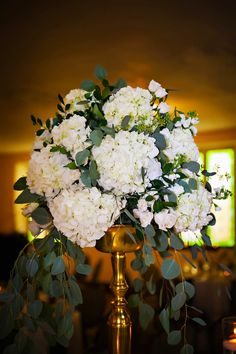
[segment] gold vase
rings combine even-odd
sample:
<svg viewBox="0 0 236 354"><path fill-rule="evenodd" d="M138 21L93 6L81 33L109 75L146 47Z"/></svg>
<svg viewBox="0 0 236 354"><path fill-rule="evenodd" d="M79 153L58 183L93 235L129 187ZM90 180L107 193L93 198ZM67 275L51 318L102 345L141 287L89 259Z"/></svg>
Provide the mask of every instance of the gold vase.
<svg viewBox="0 0 236 354"><path fill-rule="evenodd" d="M136 229L128 225L114 225L107 230L104 237L99 240L96 245L96 248L100 251L112 254L111 258L113 271L113 278L110 287L114 295L114 300L112 301L113 309L107 321L109 329L109 350L110 354L131 354L131 335L132 325L129 312L127 308L127 302L125 299L125 295L127 291L128 287L125 277L125 265L126 253L136 251L142 248L143 242L136 238Z"/></svg>

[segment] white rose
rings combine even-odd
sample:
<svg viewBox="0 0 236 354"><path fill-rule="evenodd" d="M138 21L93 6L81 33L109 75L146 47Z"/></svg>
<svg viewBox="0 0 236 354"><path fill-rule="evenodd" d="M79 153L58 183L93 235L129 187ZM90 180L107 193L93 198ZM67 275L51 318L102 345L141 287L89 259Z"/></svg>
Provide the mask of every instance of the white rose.
<svg viewBox="0 0 236 354"><path fill-rule="evenodd" d="M141 198L141 200L140 198L137 205L139 210L139 211L143 212L147 210L148 206L148 204L146 200Z"/></svg>
<svg viewBox="0 0 236 354"><path fill-rule="evenodd" d="M154 92L158 90L159 87L160 89L161 85L159 83L154 80L151 80L148 87L149 91L154 93Z"/></svg>
<svg viewBox="0 0 236 354"><path fill-rule="evenodd" d="M160 230L166 231L174 226L177 218L177 216L174 210L168 209L163 209L161 212L157 213L154 214L154 219L156 224L158 225Z"/></svg>
<svg viewBox="0 0 236 354"><path fill-rule="evenodd" d="M162 102L158 105L158 109L161 114L165 114L165 113L169 112L170 108L170 106L164 102Z"/></svg>
<svg viewBox="0 0 236 354"><path fill-rule="evenodd" d="M150 224L153 218L153 213L147 210L147 211L142 212L139 210L134 208L133 213L135 217L140 219L141 226L145 228L146 227Z"/></svg>

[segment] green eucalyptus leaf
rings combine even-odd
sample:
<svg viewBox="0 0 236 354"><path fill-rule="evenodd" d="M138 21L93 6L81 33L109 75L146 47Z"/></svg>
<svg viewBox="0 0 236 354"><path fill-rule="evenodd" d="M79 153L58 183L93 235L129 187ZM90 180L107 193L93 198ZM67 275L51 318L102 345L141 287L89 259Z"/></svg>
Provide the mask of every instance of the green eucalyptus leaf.
<svg viewBox="0 0 236 354"><path fill-rule="evenodd" d="M175 345L179 344L179 343L181 340L181 331L179 330L175 330L173 331L172 331L168 334L167 341L169 345Z"/></svg>
<svg viewBox="0 0 236 354"><path fill-rule="evenodd" d="M127 86L127 84L125 80L121 79L120 79L116 82L115 87L118 89L120 89Z"/></svg>
<svg viewBox="0 0 236 354"><path fill-rule="evenodd" d="M187 343L185 344L184 344L180 351L180 354L194 354L194 351L193 346Z"/></svg>
<svg viewBox="0 0 236 354"><path fill-rule="evenodd" d="M209 177L213 176L217 173L215 172L209 172L206 170L204 170L201 172L204 176Z"/></svg>
<svg viewBox="0 0 236 354"><path fill-rule="evenodd" d="M92 184L91 179L89 172L89 170L85 170L81 175L80 177L82 182L86 187L91 188Z"/></svg>
<svg viewBox="0 0 236 354"><path fill-rule="evenodd" d="M92 80L85 80L81 83L80 88L86 91L91 92L95 89L96 85L95 84Z"/></svg>
<svg viewBox="0 0 236 354"><path fill-rule="evenodd" d="M69 279L68 283L69 285L70 293L73 300L73 304L76 305L81 304L83 303L83 299L81 291L79 286L75 280Z"/></svg>
<svg viewBox="0 0 236 354"><path fill-rule="evenodd" d="M131 117L127 115L127 116L124 117L121 123L121 127L123 130L127 128L130 121Z"/></svg>
<svg viewBox="0 0 236 354"><path fill-rule="evenodd" d="M65 270L65 266L64 261L62 257L63 256L57 256L53 262L52 268L51 270L51 274L53 275L57 275L63 273Z"/></svg>
<svg viewBox="0 0 236 354"><path fill-rule="evenodd" d="M93 159L91 162L90 160L89 169L89 174L91 179L92 185L94 185L95 187L97 179L101 178L100 177L100 175L97 169L97 165L95 161Z"/></svg>
<svg viewBox="0 0 236 354"><path fill-rule="evenodd" d="M105 99L111 94L110 88L107 86L107 88L106 86L102 92L102 98Z"/></svg>
<svg viewBox="0 0 236 354"><path fill-rule="evenodd" d="M176 286L176 293L180 293L185 292L188 297L188 299L192 298L195 294L195 288L191 283L187 281L185 281L178 283Z"/></svg>
<svg viewBox="0 0 236 354"><path fill-rule="evenodd" d="M150 237L151 237L151 238L155 236L156 232L154 228L150 223L146 228L145 226L145 234Z"/></svg>
<svg viewBox="0 0 236 354"><path fill-rule="evenodd" d="M56 256L55 252L51 252L49 253L45 256L45 257L43 261L44 266L46 269L53 264L54 260L55 260Z"/></svg>
<svg viewBox="0 0 236 354"><path fill-rule="evenodd" d="M59 320L57 332L57 336L60 337L65 336L67 338L69 333L71 333L70 329L71 329L72 326L73 328L72 315L71 313L67 313ZM70 339L69 337L68 339Z"/></svg>
<svg viewBox="0 0 236 354"><path fill-rule="evenodd" d="M171 307L173 311L177 311L183 307L185 303L187 298L185 293L184 292L180 292L178 293L172 298L171 303Z"/></svg>
<svg viewBox="0 0 236 354"><path fill-rule="evenodd" d="M160 322L163 328L168 335L170 328L170 322L169 315L168 311L164 308L160 313L159 316Z"/></svg>
<svg viewBox="0 0 236 354"><path fill-rule="evenodd" d="M188 183L184 180L181 179L176 182L184 188L184 192L187 193L191 193L191 188L190 188Z"/></svg>
<svg viewBox="0 0 236 354"><path fill-rule="evenodd" d="M166 141L164 135L158 132L154 132L152 135L153 138L155 138L155 145L156 145L158 149L163 150L166 148Z"/></svg>
<svg viewBox="0 0 236 354"><path fill-rule="evenodd" d="M135 278L133 281L133 283L134 291L138 293L139 292L140 292L143 287L144 283L142 279L138 278Z"/></svg>
<svg viewBox="0 0 236 354"><path fill-rule="evenodd" d="M39 266L38 263L37 258L30 258L32 259L28 259L28 261L26 263L26 270L29 276L33 278L36 274L38 270Z"/></svg>
<svg viewBox="0 0 236 354"><path fill-rule="evenodd" d="M18 179L15 183L13 188L15 189L13 190L19 190L17 191L23 190L27 188L27 184L26 177L22 177Z"/></svg>
<svg viewBox="0 0 236 354"><path fill-rule="evenodd" d="M55 279L56 280L53 280L49 286L49 289L50 295L56 298L58 298L63 295L63 285L59 280Z"/></svg>
<svg viewBox="0 0 236 354"><path fill-rule="evenodd" d="M162 264L161 266L161 270L162 276L166 279L170 280L178 277L180 273L180 268L176 261L173 259L164 259Z"/></svg>
<svg viewBox="0 0 236 354"><path fill-rule="evenodd" d="M193 321L202 326L206 326L206 322L201 318L197 317L193 317L192 320Z"/></svg>
<svg viewBox="0 0 236 354"><path fill-rule="evenodd" d="M95 75L97 79L102 81L103 80L107 77L107 73L105 69L100 65L97 65L95 69Z"/></svg>
<svg viewBox="0 0 236 354"><path fill-rule="evenodd" d="M135 219L135 217L126 209L124 209L124 212L130 219L132 221L135 223L137 223L137 219Z"/></svg>
<svg viewBox="0 0 236 354"><path fill-rule="evenodd" d="M128 301L128 305L131 309L132 308L138 307L140 299L140 298L139 294L133 294L129 296Z"/></svg>
<svg viewBox="0 0 236 354"><path fill-rule="evenodd" d="M139 322L142 328L143 329L145 330L148 326L151 321L153 320L155 312L153 308L148 304L146 303L140 302L139 305Z"/></svg>
<svg viewBox="0 0 236 354"><path fill-rule="evenodd" d="M44 275L41 282L43 291L47 294L49 293L49 289L52 282L52 277L50 273L46 273L48 274Z"/></svg>
<svg viewBox="0 0 236 354"><path fill-rule="evenodd" d="M186 162L182 164L182 168L187 169L192 172L197 173L199 172L200 168L200 164L198 162L194 161L189 161L191 162Z"/></svg>
<svg viewBox="0 0 236 354"><path fill-rule="evenodd" d="M171 247L172 247L177 250L180 250L184 248L184 244L182 240L179 237L179 236L173 233L171 233L170 236L170 243Z"/></svg>
<svg viewBox="0 0 236 354"><path fill-rule="evenodd" d="M19 293L23 285L23 281L19 273L16 273L12 280L12 283L14 287L14 289L18 291Z"/></svg>
<svg viewBox="0 0 236 354"><path fill-rule="evenodd" d="M165 202L164 202L160 200L156 200L154 203L153 208L154 212L157 213L161 211L165 208Z"/></svg>
<svg viewBox="0 0 236 354"><path fill-rule="evenodd" d="M197 183L196 179L192 178L190 178L188 183L190 188L193 190L196 190L197 188Z"/></svg>
<svg viewBox="0 0 236 354"><path fill-rule="evenodd" d="M87 149L82 150L84 151L79 151L76 155L75 157L76 165L79 166L83 165L86 161L90 155L90 151Z"/></svg>
<svg viewBox="0 0 236 354"><path fill-rule="evenodd" d="M89 264L77 264L76 269L76 271L80 274L84 275L88 275L90 272L91 274L92 268Z"/></svg>
<svg viewBox="0 0 236 354"><path fill-rule="evenodd" d="M67 167L72 170L73 170L77 169L77 165L76 165L75 161L73 161L69 163L64 167Z"/></svg>
<svg viewBox="0 0 236 354"><path fill-rule="evenodd" d="M36 319L37 318L39 317L42 311L43 307L43 303L39 300L36 300L32 302L29 305L29 313L32 317Z"/></svg>
<svg viewBox="0 0 236 354"><path fill-rule="evenodd" d="M212 243L210 237L207 235L203 233L202 234L202 239L207 246L212 247Z"/></svg>
<svg viewBox="0 0 236 354"><path fill-rule="evenodd" d="M90 137L89 137L95 146L100 146L100 145L102 141L103 136L103 132L100 130L94 130L90 133Z"/></svg>
<svg viewBox="0 0 236 354"><path fill-rule="evenodd" d="M110 127L104 126L103 127L102 125L101 130L103 130L105 134L110 135L114 138L115 136L115 129Z"/></svg>
<svg viewBox="0 0 236 354"><path fill-rule="evenodd" d="M31 213L31 217L39 224L41 225L48 224L51 220L52 219L50 214L46 209L42 207L38 207Z"/></svg>
<svg viewBox="0 0 236 354"><path fill-rule="evenodd" d="M34 193L31 193L29 189L30 188L25 188L22 193L16 198L15 203L18 204L23 204L27 203L36 202L39 200L40 196Z"/></svg>
<svg viewBox="0 0 236 354"><path fill-rule="evenodd" d="M146 283L147 290L148 290L151 295L154 295L156 291L156 283L153 279L153 273L150 278Z"/></svg>
<svg viewBox="0 0 236 354"><path fill-rule="evenodd" d="M163 232L159 235L161 236L155 237L155 238L157 242L157 243L156 247L159 252L165 252L168 247L168 239L167 235Z"/></svg>
<svg viewBox="0 0 236 354"><path fill-rule="evenodd" d="M72 242L68 239L67 240L67 251L69 255L73 258L77 257L76 256L76 252L77 252L76 250L77 246Z"/></svg>
<svg viewBox="0 0 236 354"><path fill-rule="evenodd" d="M132 259L131 266L133 270L137 270L138 271L142 269L143 265L143 263L141 259L137 258L136 257L133 261Z"/></svg>
<svg viewBox="0 0 236 354"><path fill-rule="evenodd" d="M93 112L95 115L96 116L101 119L104 120L104 116L100 109L99 108L97 104L95 104L93 108Z"/></svg>

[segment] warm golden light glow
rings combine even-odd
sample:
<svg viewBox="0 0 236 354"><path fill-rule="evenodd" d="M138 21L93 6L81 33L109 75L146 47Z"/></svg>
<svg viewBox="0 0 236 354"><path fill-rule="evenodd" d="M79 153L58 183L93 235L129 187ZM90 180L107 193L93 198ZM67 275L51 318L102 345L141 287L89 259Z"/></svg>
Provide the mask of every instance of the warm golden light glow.
<svg viewBox="0 0 236 354"><path fill-rule="evenodd" d="M21 233L25 233L27 232L28 224L27 218L25 218L22 214L22 210L23 206L18 204L14 204L13 206L14 214L14 227L15 231ZM14 169L14 181L17 181L20 177L25 176L26 176L28 167L28 162L24 161L22 163L22 161L16 163ZM14 191L14 192L13 196L15 201L16 197L21 193L19 191Z"/></svg>

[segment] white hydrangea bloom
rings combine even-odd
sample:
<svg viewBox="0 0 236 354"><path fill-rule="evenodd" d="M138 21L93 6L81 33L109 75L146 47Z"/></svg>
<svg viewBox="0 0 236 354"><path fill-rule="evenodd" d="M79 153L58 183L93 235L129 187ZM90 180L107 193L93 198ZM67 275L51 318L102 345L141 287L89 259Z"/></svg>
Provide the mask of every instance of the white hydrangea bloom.
<svg viewBox="0 0 236 354"><path fill-rule="evenodd" d="M154 113L151 104L152 97L151 93L147 90L138 87L134 88L127 86L128 87L121 88L118 92L111 96L108 101L104 104L103 109L104 114L109 126L114 126L117 130L121 129L121 124L123 120L126 116L130 116L130 120L128 125L128 129L130 129L136 125L140 127L150 128L150 130L154 130L157 125L157 122L154 117Z"/></svg>
<svg viewBox="0 0 236 354"><path fill-rule="evenodd" d="M27 178L27 184L31 192L48 197L52 197L56 195L61 189L66 188L72 188L72 184L79 179L80 175L79 170L71 170L65 166L71 162L67 157L67 156L58 152L50 152L51 145L46 147L47 148L42 148L41 151L34 151L31 156L29 163Z"/></svg>
<svg viewBox="0 0 236 354"><path fill-rule="evenodd" d="M65 105L70 104L70 108L67 111L67 113L72 113L75 111L82 111L84 112L89 106L89 104L88 103L80 104L80 102L82 102L86 101L85 94L87 93L85 90L81 89L73 89L64 97L64 101Z"/></svg>
<svg viewBox="0 0 236 354"><path fill-rule="evenodd" d="M49 208L52 215L54 224L61 232L73 242L75 242L82 247L91 247L95 246L97 240L101 238L109 227L113 225L115 221L120 215L120 211L125 205L124 201L109 194L103 194L96 188L94 187L90 189L89 188L74 190L63 190L56 198L49 200Z"/></svg>
<svg viewBox="0 0 236 354"><path fill-rule="evenodd" d="M191 133L190 130L186 129L178 128L173 129L173 131L170 131L166 128L161 131L161 132L165 137L166 142L167 146L163 151L163 152L168 158L170 162L174 162L179 156L184 156L186 162L193 161L198 161L199 157L199 151L197 146L195 143Z"/></svg>
<svg viewBox="0 0 236 354"><path fill-rule="evenodd" d="M187 230L195 231L199 229L208 224L213 217L209 214L211 210L212 200L212 194L210 193L199 183L197 190L193 190L192 193L185 193L180 195L178 200L178 204L176 209L177 219L175 225L175 230L179 233L183 231L189 231Z"/></svg>
<svg viewBox="0 0 236 354"><path fill-rule="evenodd" d="M74 115L68 119L63 120L63 121L60 125L56 126L52 130L52 135L54 144L58 145L62 145L75 156L76 152L84 150L89 144L86 140L88 139L91 129L88 127L86 127L86 119L83 117L78 115Z"/></svg>
<svg viewBox="0 0 236 354"><path fill-rule="evenodd" d="M147 171L147 176L149 179L150 180L158 179L162 174L161 163L155 159L150 159L148 164Z"/></svg>
<svg viewBox="0 0 236 354"><path fill-rule="evenodd" d="M100 178L97 182L107 191L111 191L116 195L143 192L147 186L152 177L156 177L156 169L153 174L149 170L149 177L146 175L143 182L141 170L143 167L146 171L150 167L149 162L156 157L159 151L155 145L155 139L146 136L142 133L123 131L119 131L114 138L108 135L103 140L99 147L93 147L92 154L97 164L98 170L100 174ZM160 166L158 165L158 170L160 173Z"/></svg>

